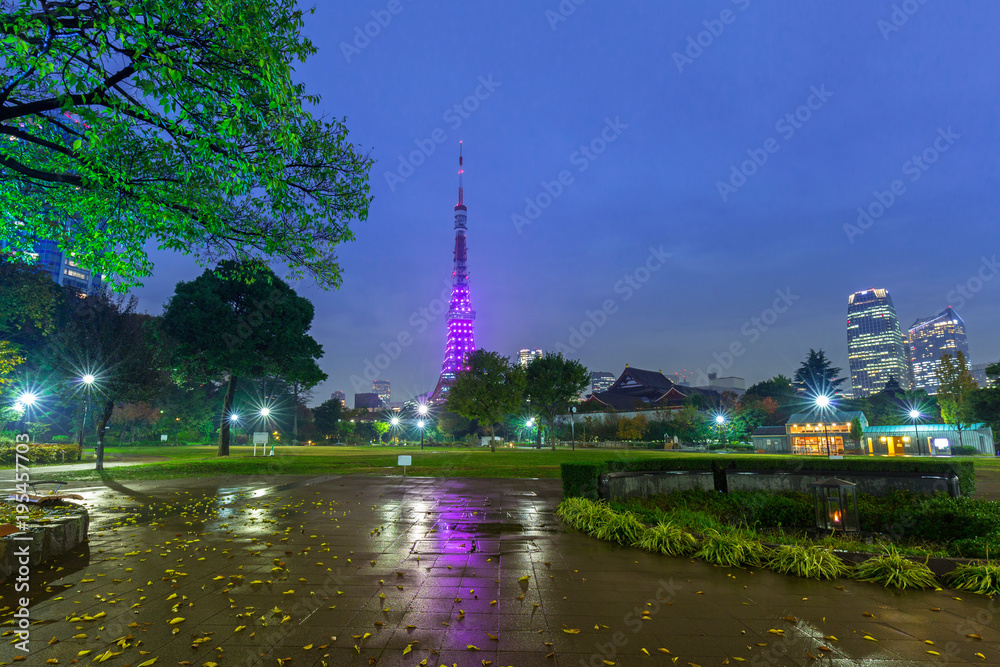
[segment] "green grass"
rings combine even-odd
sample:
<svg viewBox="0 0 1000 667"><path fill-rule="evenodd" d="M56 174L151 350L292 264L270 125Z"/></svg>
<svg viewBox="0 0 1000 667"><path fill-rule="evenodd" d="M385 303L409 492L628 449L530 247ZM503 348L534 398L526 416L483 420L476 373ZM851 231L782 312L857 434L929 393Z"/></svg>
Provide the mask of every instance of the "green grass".
<svg viewBox="0 0 1000 667"><path fill-rule="evenodd" d="M397 466L397 455L411 455L414 465L407 467L406 475L440 477L513 478L559 478L560 464L566 462L604 461L609 458L608 450L523 450L501 449L494 453L487 448L449 448L387 447L277 446L274 457L252 456L253 447L232 447L230 457L217 457L215 447L183 446L179 447L119 447L106 449L108 462L124 457L149 456L166 458L161 462L105 469L105 477L117 480L167 479L224 475L316 475L321 474L402 475L402 468ZM624 459L679 455L641 450L632 452L615 451L613 455ZM57 473L59 478L85 481L99 479L94 471Z"/></svg>

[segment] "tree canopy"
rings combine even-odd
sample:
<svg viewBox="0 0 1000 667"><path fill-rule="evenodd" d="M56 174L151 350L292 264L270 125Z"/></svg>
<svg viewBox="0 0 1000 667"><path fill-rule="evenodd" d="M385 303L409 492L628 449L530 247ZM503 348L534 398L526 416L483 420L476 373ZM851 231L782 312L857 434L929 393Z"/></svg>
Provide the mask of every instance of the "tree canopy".
<svg viewBox="0 0 1000 667"><path fill-rule="evenodd" d="M494 435L494 425L502 420L508 414L518 409L524 392L525 378L523 370L509 359L496 352L479 349L466 356L467 370L459 372L448 393L447 408L451 411L489 426L491 430L491 447L495 452Z"/></svg>
<svg viewBox="0 0 1000 667"><path fill-rule="evenodd" d="M967 361L962 351L958 351L956 355L944 354L939 361L935 371L939 383L937 398L943 422L956 426L961 441L961 430L973 421L973 396L978 390L978 386L970 372Z"/></svg>
<svg viewBox="0 0 1000 667"><path fill-rule="evenodd" d="M549 354L534 358L528 365L526 371L526 396L530 399L532 410L537 411L544 417L549 426L551 438L551 448L555 450L554 424L557 416L566 410L570 402L575 400L584 389L589 385L590 373L579 361L565 359L561 352L555 355Z"/></svg>
<svg viewBox="0 0 1000 667"><path fill-rule="evenodd" d="M196 0L65 1L9 0L0 14L0 36L4 44L4 69L0 97L0 188L5 224L0 227L0 236L18 256L30 251L34 238L53 239L81 265L128 286L151 274L147 244L195 255L204 265L224 256L242 260L264 258L286 264L294 277L309 275L323 288L336 287L341 280L334 247L353 238L348 222L368 217L370 158L350 143L343 120L315 119L303 106L320 101L293 80L293 63L317 52L313 44L302 36L303 14L294 0L200 2Z"/></svg>
<svg viewBox="0 0 1000 667"><path fill-rule="evenodd" d="M807 394L812 397L820 395L834 396L838 391L845 378L838 378L842 368L832 366L832 362L828 359L822 349L818 350L810 349L806 359L795 373L793 383L798 392Z"/></svg>
<svg viewBox="0 0 1000 667"><path fill-rule="evenodd" d="M308 299L299 296L264 265L251 271L246 265L226 260L214 270L207 270L195 280L178 284L164 311L164 331L175 340L178 363L188 372L229 379L220 424L219 456L229 454L229 422L238 376L258 377L270 376L307 389L326 378L315 362L322 356L322 347L308 334L314 315L313 305Z"/></svg>

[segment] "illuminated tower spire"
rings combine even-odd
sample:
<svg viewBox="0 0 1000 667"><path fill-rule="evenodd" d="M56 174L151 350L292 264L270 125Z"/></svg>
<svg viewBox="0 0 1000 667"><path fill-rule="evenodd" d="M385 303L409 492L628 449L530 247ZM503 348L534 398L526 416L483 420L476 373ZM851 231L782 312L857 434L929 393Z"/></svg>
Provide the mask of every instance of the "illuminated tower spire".
<svg viewBox="0 0 1000 667"><path fill-rule="evenodd" d="M468 281L466 234L467 230L467 209L464 204L463 177L464 172L462 144L460 141L458 203L454 206L455 215L454 222L455 240L452 294L447 315L447 342L445 355L440 378L430 400L442 403L447 397L447 391L459 371L466 369L465 362L466 356L476 349L474 339L474 327L475 313L472 309Z"/></svg>

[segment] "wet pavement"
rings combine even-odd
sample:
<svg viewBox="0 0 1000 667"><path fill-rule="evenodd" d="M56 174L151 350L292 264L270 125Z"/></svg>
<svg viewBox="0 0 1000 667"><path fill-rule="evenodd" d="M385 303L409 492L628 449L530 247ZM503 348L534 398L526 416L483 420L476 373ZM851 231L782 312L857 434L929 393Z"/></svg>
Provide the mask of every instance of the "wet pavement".
<svg viewBox="0 0 1000 667"><path fill-rule="evenodd" d="M901 665L944 663L1000 664L999 601L951 591L900 592L853 581L817 582L760 571L720 568L688 559L665 557L601 542L565 528L552 513L561 498L559 480L333 477L219 477L211 479L71 485L71 490L85 495L92 518L90 543L37 572L31 581L30 653L22 665L91 664L138 667L155 658L155 665L386 665L466 666L595 665L807 665ZM0 663L15 658L10 614L19 594L7 583L1 587L5 643L0 645Z"/></svg>

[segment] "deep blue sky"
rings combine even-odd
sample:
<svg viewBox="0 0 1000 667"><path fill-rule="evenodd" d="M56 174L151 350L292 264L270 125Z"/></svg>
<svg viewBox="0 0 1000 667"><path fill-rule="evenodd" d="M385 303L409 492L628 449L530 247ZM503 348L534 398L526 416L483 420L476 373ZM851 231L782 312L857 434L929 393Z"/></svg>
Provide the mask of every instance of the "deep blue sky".
<svg viewBox="0 0 1000 667"><path fill-rule="evenodd" d="M858 0L790 3L777 0L614 3L588 0L552 28L558 0L493 2L321 1L305 27L320 52L297 71L310 92L322 95L319 114L346 118L354 140L374 156L370 219L355 226L357 239L339 251L345 278L341 291L327 294L304 283L295 287L317 306L313 334L326 350L321 365L331 378L316 390L316 403L340 388L353 395L352 379L403 331L415 341L381 374L392 382L394 401L434 388L446 343L444 317L436 317L423 332L410 316L437 299L451 271L458 140L464 140L471 282L478 346L512 355L524 346L553 350L610 298L615 311L575 354L590 369L620 372L625 364L667 371L707 369L736 342L744 351L722 370L752 382L780 373L791 375L810 347L823 349L848 374L845 321L848 293L874 286L890 289L903 328L952 304L967 323L973 363L1000 359L1000 268L979 269L1000 252L997 233L1000 87L1000 5L994 2ZM137 292L144 308L157 313L179 279L191 279L202 271L187 259L157 252L156 276ZM511 219L565 169L573 181L532 223L517 230ZM390 187L385 175L439 127L446 139L405 181ZM850 239L844 228L898 179L906 189L871 227ZM769 138L767 161L723 202L718 185L753 151L760 157ZM651 246L672 255L631 297L618 281L646 263ZM391 6L400 10L359 53L343 54L360 28ZM793 304L759 335L743 325L772 306L778 290L791 290ZM617 137L592 162L573 154L599 136L609 120L620 121ZM706 29L705 21L721 33L679 69L675 57ZM951 137L926 171L907 163L950 129ZM478 89L482 100L466 119L446 112ZM798 128L775 124L810 100L815 108ZM891 33L894 4L918 10ZM971 280L969 299L953 291ZM481 79L500 84L489 93Z"/></svg>

